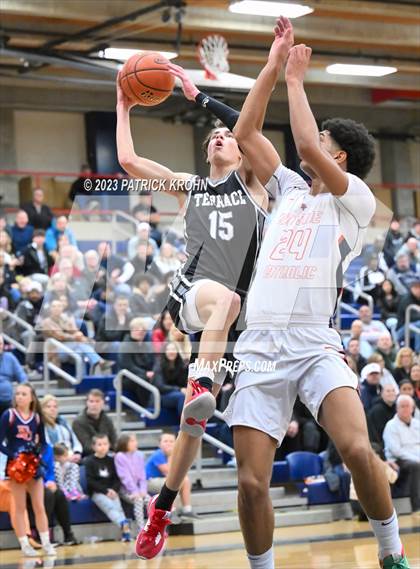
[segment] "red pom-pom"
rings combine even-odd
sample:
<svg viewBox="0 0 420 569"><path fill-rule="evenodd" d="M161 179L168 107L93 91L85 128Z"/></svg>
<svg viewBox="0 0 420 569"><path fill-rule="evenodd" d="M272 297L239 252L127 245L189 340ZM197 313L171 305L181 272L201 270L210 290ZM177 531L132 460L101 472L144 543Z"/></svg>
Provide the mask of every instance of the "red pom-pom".
<svg viewBox="0 0 420 569"><path fill-rule="evenodd" d="M24 483L34 478L37 472L40 460L32 453L20 453L17 457L8 462L7 469L6 471L8 476L17 483Z"/></svg>

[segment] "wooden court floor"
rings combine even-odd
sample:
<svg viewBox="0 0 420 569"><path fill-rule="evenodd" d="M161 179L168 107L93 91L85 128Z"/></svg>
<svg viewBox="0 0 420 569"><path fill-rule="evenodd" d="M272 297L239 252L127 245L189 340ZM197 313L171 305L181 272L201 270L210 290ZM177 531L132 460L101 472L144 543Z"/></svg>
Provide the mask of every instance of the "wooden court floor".
<svg viewBox="0 0 420 569"><path fill-rule="evenodd" d="M106 542L59 549L56 560L22 560L16 551L0 551L0 569L29 569L53 567L60 568L72 567L76 569L249 569L243 548L241 534L231 533L192 537L188 536L170 537L165 555L148 562L136 559L133 553L133 545L116 542ZM377 569L376 545L369 532L369 524L349 521L342 521L329 524L276 529L275 534L275 569ZM416 514L409 516L402 516L400 520L403 542L411 564L411 569L420 569L420 515Z"/></svg>

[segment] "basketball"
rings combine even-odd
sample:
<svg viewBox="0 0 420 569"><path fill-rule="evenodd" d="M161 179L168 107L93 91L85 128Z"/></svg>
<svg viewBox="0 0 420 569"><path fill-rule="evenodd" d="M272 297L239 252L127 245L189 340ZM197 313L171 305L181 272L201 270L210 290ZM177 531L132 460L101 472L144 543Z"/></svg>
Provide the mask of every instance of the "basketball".
<svg viewBox="0 0 420 569"><path fill-rule="evenodd" d="M140 52L133 55L127 60L122 69L119 77L120 85L126 96L140 105L145 106L154 106L159 104L168 98L172 92L175 82L175 78L167 71L166 67L169 62L167 59L157 52Z"/></svg>

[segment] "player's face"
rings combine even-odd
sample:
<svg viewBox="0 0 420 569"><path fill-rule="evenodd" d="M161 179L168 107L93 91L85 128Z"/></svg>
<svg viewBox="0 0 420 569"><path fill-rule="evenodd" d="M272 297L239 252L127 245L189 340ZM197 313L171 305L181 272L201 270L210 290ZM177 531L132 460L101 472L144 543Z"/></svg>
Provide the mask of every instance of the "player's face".
<svg viewBox="0 0 420 569"><path fill-rule="evenodd" d="M339 151L340 150L335 142L330 135L329 131L326 130L319 133L319 138L320 146L321 150L328 154L334 158L336 158ZM312 179L316 178L317 176L315 172L311 168L303 159L300 164L300 168Z"/></svg>
<svg viewBox="0 0 420 569"><path fill-rule="evenodd" d="M213 131L208 146L208 160L211 164L215 160L223 159L223 161L233 163L241 160L241 156L238 145L231 131L226 128L218 128Z"/></svg>

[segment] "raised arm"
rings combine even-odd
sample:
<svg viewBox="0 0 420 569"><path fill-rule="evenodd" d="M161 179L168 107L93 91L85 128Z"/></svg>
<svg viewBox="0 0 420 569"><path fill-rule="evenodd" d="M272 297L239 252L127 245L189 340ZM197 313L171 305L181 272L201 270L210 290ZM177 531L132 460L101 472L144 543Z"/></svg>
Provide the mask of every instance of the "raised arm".
<svg viewBox="0 0 420 569"><path fill-rule="evenodd" d="M117 121L116 138L117 144L118 160L121 166L130 176L145 179L154 179L165 180L165 190L168 194L173 195L181 202L185 199L185 193L179 190L183 187L181 182L191 178L191 174L181 173L175 173L168 168L158 163L146 158L138 156L135 152L131 133L129 113L131 108L136 104L126 97L121 88L117 78L117 104L116 108L117 116ZM176 187L177 191L173 191Z"/></svg>
<svg viewBox="0 0 420 569"><path fill-rule="evenodd" d="M266 184L281 162L278 153L270 141L261 132L269 100L274 89L280 72L284 66L290 49L294 41L292 25L287 18L281 17L277 21L274 31L275 35L266 64L262 70L247 97L242 108L239 119L233 131L238 143L248 159L253 170L262 184Z"/></svg>
<svg viewBox="0 0 420 569"><path fill-rule="evenodd" d="M323 182L331 193L338 196L342 195L346 192L348 185L348 177L332 156L322 149L320 143L320 134L304 89L304 77L309 65L311 54L311 49L302 44L294 47L290 50L286 68L286 80L287 86L291 127L298 155Z"/></svg>

